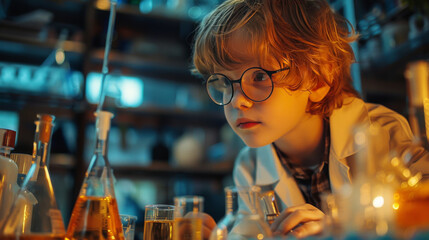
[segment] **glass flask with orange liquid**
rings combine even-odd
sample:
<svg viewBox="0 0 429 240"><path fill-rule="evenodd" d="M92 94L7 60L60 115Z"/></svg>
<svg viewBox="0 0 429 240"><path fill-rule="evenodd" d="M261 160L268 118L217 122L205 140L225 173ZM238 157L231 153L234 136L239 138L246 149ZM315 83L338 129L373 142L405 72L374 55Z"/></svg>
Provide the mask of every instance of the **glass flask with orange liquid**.
<svg viewBox="0 0 429 240"><path fill-rule="evenodd" d="M95 239L99 240L110 239L124 239L123 232L114 190L114 178L107 156L107 141L110 128L110 122L113 114L106 111L99 111L95 113L96 119L96 144L94 153L87 171L78 197L73 210L66 235L66 239Z"/></svg>

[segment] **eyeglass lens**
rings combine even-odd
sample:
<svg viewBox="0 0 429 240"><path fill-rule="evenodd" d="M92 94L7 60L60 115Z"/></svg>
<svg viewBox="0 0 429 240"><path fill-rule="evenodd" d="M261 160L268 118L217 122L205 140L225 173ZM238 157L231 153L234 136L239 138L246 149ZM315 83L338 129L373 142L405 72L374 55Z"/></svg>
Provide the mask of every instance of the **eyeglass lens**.
<svg viewBox="0 0 429 240"><path fill-rule="evenodd" d="M264 101L270 96L273 89L273 84L271 79L267 72L262 69L258 68L251 68L244 72L241 79L241 88L244 94L250 99L254 101ZM233 86L230 80L226 76L219 74L214 74L208 79L207 84L207 90L212 100L219 105L223 105L227 104L231 101L233 94Z"/></svg>

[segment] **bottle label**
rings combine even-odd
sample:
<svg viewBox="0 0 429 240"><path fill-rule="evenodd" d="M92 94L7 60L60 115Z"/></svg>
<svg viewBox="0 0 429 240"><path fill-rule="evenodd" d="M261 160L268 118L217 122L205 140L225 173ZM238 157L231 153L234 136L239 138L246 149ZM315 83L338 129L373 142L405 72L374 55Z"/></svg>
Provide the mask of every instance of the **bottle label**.
<svg viewBox="0 0 429 240"><path fill-rule="evenodd" d="M49 212L49 216L51 217L52 229L53 233L58 234L65 234L65 229L62 217L60 210L56 209L50 209Z"/></svg>

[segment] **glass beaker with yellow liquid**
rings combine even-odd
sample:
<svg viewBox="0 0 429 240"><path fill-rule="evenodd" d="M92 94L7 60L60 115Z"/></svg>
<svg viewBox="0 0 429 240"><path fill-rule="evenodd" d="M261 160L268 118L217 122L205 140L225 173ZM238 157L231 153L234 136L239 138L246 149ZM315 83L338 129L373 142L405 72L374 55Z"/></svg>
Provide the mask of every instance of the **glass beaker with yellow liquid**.
<svg viewBox="0 0 429 240"><path fill-rule="evenodd" d="M144 236L142 240L173 240L174 214L174 205L154 204L156 205L149 205L145 206Z"/></svg>
<svg viewBox="0 0 429 240"><path fill-rule="evenodd" d="M110 128L110 122L113 114L106 111L100 111L95 113L96 119L96 144L94 153L87 171L78 197L73 210L66 235L66 239L71 240L95 239L99 240L110 239L117 239L124 240L123 232L114 190L114 178L107 156L107 141Z"/></svg>

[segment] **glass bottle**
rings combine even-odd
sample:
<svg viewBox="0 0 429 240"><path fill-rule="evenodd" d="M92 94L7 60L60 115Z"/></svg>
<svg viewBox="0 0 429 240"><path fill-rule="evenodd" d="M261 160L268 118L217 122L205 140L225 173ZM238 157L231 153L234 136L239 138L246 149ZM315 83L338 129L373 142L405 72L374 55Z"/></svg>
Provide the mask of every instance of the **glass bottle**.
<svg viewBox="0 0 429 240"><path fill-rule="evenodd" d="M261 198L262 206L264 210L265 219L268 223L270 226L280 214L280 212L278 208L277 201L275 195L275 193L272 189L261 194Z"/></svg>
<svg viewBox="0 0 429 240"><path fill-rule="evenodd" d="M225 215L218 223L211 233L210 240L222 240L226 239L230 240L245 239L265 239L271 237L272 233L268 224L264 220L264 216L261 209L261 201L260 188L255 186L249 187L236 187L230 186L225 188L226 211Z"/></svg>
<svg viewBox="0 0 429 240"><path fill-rule="evenodd" d="M14 201L16 194L18 190L17 180L18 168L14 161L10 159L10 154L13 149L15 145L15 140L16 132L12 130L6 129L0 129L0 227L6 218Z"/></svg>
<svg viewBox="0 0 429 240"><path fill-rule="evenodd" d="M50 176L48 169L49 163L51 140L54 124L55 116L47 114L38 114L35 123L36 127L33 145L33 150L32 161L37 164L36 170L28 185L28 189L38 201L33 207L31 226L31 233L34 234L43 235L46 239L48 236L52 238L63 237L65 233L65 229L63 219L60 211L57 206L56 200Z"/></svg>
<svg viewBox="0 0 429 240"><path fill-rule="evenodd" d="M25 189L20 190L20 196L17 196L15 203L15 209L13 209L12 216L17 219L13 223L9 222L7 227L12 230L13 233L18 233L23 235L31 233L31 225L33 209L33 206L38 203L38 202L34 195L29 191ZM18 165L18 178L17 180L18 184L21 188L26 188L23 185L25 178L29 172L32 165L32 155L28 154L18 153L11 153L11 159Z"/></svg>
<svg viewBox="0 0 429 240"><path fill-rule="evenodd" d="M0 155L5 157L10 158L11 151L14 149L15 145L16 135L16 131L8 129L1 129L0 127Z"/></svg>
<svg viewBox="0 0 429 240"><path fill-rule="evenodd" d="M88 168L78 197L75 204L70 220L66 236L66 239L124 239L114 188L114 178L107 156L107 141L110 128L110 122L113 114L106 111L100 111L95 113L96 119L96 144L94 153Z"/></svg>

